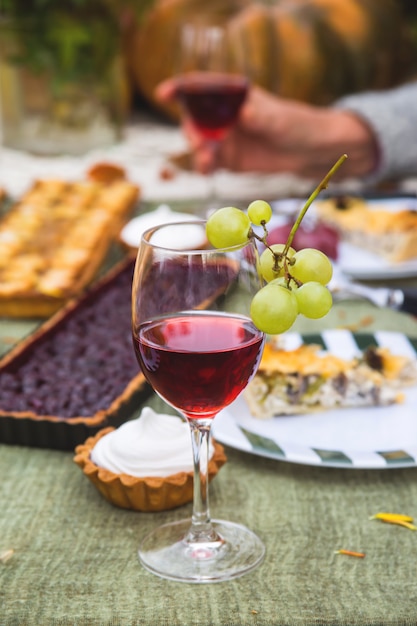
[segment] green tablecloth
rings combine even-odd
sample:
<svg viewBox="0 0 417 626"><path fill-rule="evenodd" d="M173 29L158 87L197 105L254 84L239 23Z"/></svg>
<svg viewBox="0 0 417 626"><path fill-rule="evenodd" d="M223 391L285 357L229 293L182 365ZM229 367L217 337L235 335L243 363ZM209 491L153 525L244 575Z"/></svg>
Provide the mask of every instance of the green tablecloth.
<svg viewBox="0 0 417 626"><path fill-rule="evenodd" d="M228 461L211 485L212 516L242 522L258 533L267 546L265 562L254 572L230 582L207 585L191 585L162 580L142 569L137 558L138 543L149 530L164 522L190 516L191 504L167 513L147 514L121 510L107 503L74 463L71 453L57 451L0 445L0 553L13 549L13 557L0 564L0 626L134 626L220 626L417 625L417 531L369 520L369 515L384 509L417 516L417 468L380 470L336 469L304 466L269 460L227 448ZM417 320L402 314L386 310L380 311L363 303L337 304L324 322L306 322L299 330L319 330L324 324L334 328L350 324L356 329L367 331L377 328L399 330L417 337ZM26 322L2 325L3 349L30 328ZM360 559L333 554L339 548L365 551L367 557ZM150 404L159 407L161 401L152 397Z"/></svg>

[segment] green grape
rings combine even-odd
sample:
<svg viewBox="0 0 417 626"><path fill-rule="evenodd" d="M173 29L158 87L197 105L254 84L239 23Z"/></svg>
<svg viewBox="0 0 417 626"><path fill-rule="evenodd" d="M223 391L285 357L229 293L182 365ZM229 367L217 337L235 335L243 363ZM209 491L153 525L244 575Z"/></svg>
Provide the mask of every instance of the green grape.
<svg viewBox="0 0 417 626"><path fill-rule="evenodd" d="M269 284L273 285L277 285L283 287L288 287L285 276L281 276L272 280L271 280Z"/></svg>
<svg viewBox="0 0 417 626"><path fill-rule="evenodd" d="M285 244L273 244L270 248L266 248L262 253L260 257L260 268L263 278L268 282L269 282L283 275L284 273L283 259L280 263L280 269L277 271L274 270L274 265L275 261L273 253L274 251L277 254L281 254L285 248ZM291 258L295 255L295 250L290 247L286 255Z"/></svg>
<svg viewBox="0 0 417 626"><path fill-rule="evenodd" d="M272 209L270 205L266 202L262 200L255 200L250 204L248 208L247 213L252 223L259 226L264 222L265 224L269 222L272 216Z"/></svg>
<svg viewBox="0 0 417 626"><path fill-rule="evenodd" d="M317 319L326 315L330 310L332 306L332 297L330 292L327 287L318 282L313 281L305 283L297 289L294 292L298 305L299 312L308 318Z"/></svg>
<svg viewBox="0 0 417 626"><path fill-rule="evenodd" d="M237 208L233 207L224 207L214 212L208 219L206 225L206 234L211 244L216 248L225 248L235 246L246 243L251 226L249 217L244 212Z"/></svg>
<svg viewBox="0 0 417 626"><path fill-rule="evenodd" d="M294 263L291 267L291 275L302 283L306 283L311 281L315 281L325 285L331 280L333 269L330 261L326 255L320 251L312 248L305 248L296 252L293 257Z"/></svg>
<svg viewBox="0 0 417 626"><path fill-rule="evenodd" d="M298 307L297 300L292 291L280 285L270 283L258 291L252 300L250 312L252 320L258 329L268 334L278 334L287 331L293 324L298 314Z"/></svg>
<svg viewBox="0 0 417 626"><path fill-rule="evenodd" d="M297 283L290 277L289 282L285 276L281 276L277 278L276 278L268 283L274 285L279 285L283 287L287 288L291 290L296 290L298 287Z"/></svg>

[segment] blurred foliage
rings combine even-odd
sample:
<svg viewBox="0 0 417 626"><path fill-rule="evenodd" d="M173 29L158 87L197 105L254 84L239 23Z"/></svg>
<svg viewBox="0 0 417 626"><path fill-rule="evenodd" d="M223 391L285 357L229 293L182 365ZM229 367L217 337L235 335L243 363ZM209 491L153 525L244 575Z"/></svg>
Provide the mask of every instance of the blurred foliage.
<svg viewBox="0 0 417 626"><path fill-rule="evenodd" d="M404 20L407 25L409 34L413 48L414 56L413 60L414 68L415 72L417 72L417 0L395 0L401 8Z"/></svg>
<svg viewBox="0 0 417 626"><path fill-rule="evenodd" d="M23 14L38 12L47 14L51 11L60 8L64 10L76 10L82 8L87 8L93 4L98 4L92 0L0 0L0 14L13 15L23 17ZM126 8L131 8L136 12L140 13L144 10L151 4L153 0L100 0L99 4L105 9L111 11L114 15L118 15L120 11Z"/></svg>
<svg viewBox="0 0 417 626"><path fill-rule="evenodd" d="M32 74L47 74L52 76L55 86L59 88L62 83L86 81L98 74L105 74L109 69L112 61L120 48L124 17L128 14L131 18L140 16L152 2L152 0L0 0L0 22L1 36L5 44L14 40L15 44L14 48L8 47L8 61L26 67Z"/></svg>

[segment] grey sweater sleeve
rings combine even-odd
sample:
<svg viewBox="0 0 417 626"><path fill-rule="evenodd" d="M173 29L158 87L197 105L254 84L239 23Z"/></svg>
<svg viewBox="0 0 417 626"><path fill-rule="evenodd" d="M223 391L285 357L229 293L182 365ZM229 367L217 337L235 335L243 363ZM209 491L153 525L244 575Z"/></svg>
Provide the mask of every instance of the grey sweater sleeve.
<svg viewBox="0 0 417 626"><path fill-rule="evenodd" d="M379 150L379 162L376 170L371 177L374 181L389 178L402 178L412 175L417 175L417 81L388 90L379 92L375 91L346 96L334 102L334 107L341 109L348 110L362 118L374 132Z"/></svg>

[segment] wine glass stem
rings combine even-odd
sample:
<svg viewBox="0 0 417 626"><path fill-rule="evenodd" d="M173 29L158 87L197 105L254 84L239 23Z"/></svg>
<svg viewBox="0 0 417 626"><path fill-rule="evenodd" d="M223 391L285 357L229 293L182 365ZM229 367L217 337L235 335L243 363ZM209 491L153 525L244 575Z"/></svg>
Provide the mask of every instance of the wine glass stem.
<svg viewBox="0 0 417 626"><path fill-rule="evenodd" d="M209 505L209 488L208 471L210 440L211 419L194 419L188 419L191 434L194 470L194 485L193 510L191 522L191 527L187 539L188 542L212 542L218 540L217 534L214 531L211 523Z"/></svg>

